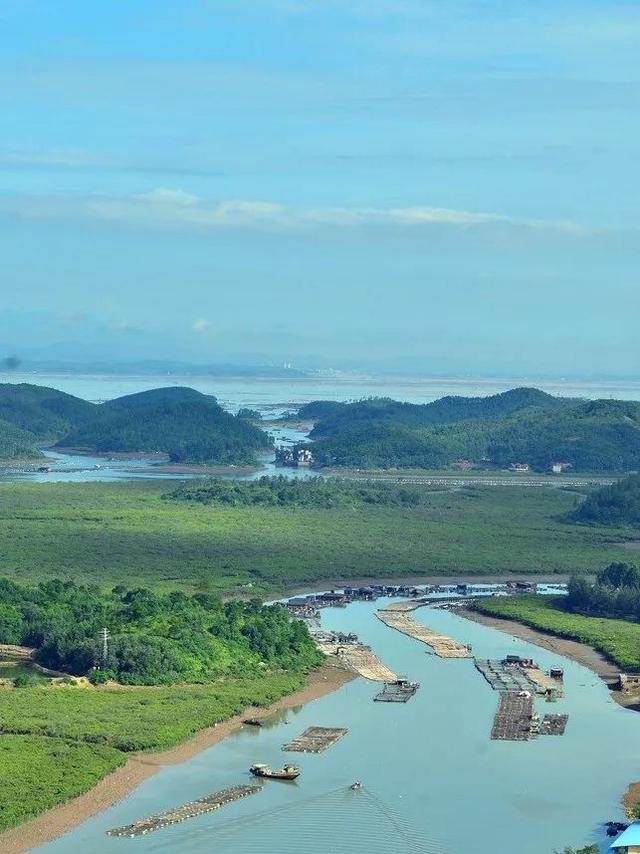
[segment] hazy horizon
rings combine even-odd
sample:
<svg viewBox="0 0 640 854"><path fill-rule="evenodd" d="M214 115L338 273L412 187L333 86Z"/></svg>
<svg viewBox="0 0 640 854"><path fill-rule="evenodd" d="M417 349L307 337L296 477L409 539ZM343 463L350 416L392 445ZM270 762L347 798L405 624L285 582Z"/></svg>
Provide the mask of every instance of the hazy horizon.
<svg viewBox="0 0 640 854"><path fill-rule="evenodd" d="M0 145L0 236L5 280L0 307L0 357L77 361L161 359L198 363L252 363L460 375L640 376L638 258L637 163L640 8L630 2L544 2L526 7L501 0L444 4L418 0L359 0L346 6L329 0L262 0L246 3L158 0L101 7L72 0L31 4L8 0L1 14L3 135Z"/></svg>

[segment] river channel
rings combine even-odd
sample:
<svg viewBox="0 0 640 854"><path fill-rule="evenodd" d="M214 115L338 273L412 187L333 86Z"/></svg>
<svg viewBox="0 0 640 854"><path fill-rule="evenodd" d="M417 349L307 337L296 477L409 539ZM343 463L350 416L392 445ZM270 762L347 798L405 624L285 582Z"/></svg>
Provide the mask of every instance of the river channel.
<svg viewBox="0 0 640 854"><path fill-rule="evenodd" d="M479 658L501 658L511 652L535 658L544 669L560 664L565 670L565 696L554 705L537 700L538 713L561 712L570 715L564 736L544 736L528 742L495 742L489 736L498 697L475 669L472 660L439 659L429 653L428 647L382 624L374 613L386 600L373 603L359 602L322 611L322 627L356 632L393 670L421 683L418 693L406 704L373 703L376 686L360 677L332 694L274 718L271 725L258 730L246 727L181 765L165 767L118 804L55 841L36 849L41 854L117 854L163 852L235 854L289 852L309 854L398 854L553 854L554 849L597 842L607 851L602 821L622 817L620 798L628 783L640 777L640 715L614 704L604 684L591 671L557 655L442 610L423 608L414 612L414 618L471 646ZM107 838L106 831L250 779L247 768L256 761L278 766L291 759L298 760L303 772L296 783L269 782L260 793L214 812L136 839ZM311 725L348 727L347 736L322 754L283 754L280 746ZM357 779L364 783L362 792L348 788Z"/></svg>

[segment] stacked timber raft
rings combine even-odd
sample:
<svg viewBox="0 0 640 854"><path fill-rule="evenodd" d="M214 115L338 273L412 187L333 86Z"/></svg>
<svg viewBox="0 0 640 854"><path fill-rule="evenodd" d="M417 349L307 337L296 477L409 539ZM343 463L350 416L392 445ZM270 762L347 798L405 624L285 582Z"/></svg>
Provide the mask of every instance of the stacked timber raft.
<svg viewBox="0 0 640 854"><path fill-rule="evenodd" d="M431 647L437 656L445 658L470 658L471 654L469 647L456 641L448 636L440 634L413 619L409 612L420 606L423 602L409 602L405 603L395 603L386 608L377 611L378 618L388 626L426 644Z"/></svg>
<svg viewBox="0 0 640 854"><path fill-rule="evenodd" d="M380 661L376 654L370 648L356 639L345 641L342 633L317 631L312 633L318 649L327 657L337 657L341 663L361 676L371 681L378 682L390 682L398 679L398 675Z"/></svg>
<svg viewBox="0 0 640 854"><path fill-rule="evenodd" d="M316 727L313 726L306 729L300 736L283 746L283 751L319 753L332 746L348 732L347 728Z"/></svg>
<svg viewBox="0 0 640 854"><path fill-rule="evenodd" d="M107 831L107 836L122 837L133 837L142 836L157 830L216 810L225 805L258 792L262 789L261 785L254 784L252 785L240 785L225 789L165 812L154 815L132 824Z"/></svg>

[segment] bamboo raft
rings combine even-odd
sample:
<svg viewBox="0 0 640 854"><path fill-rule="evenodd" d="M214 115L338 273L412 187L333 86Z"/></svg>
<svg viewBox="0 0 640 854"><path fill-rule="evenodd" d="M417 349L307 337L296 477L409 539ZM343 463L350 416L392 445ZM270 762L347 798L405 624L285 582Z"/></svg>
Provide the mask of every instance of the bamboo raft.
<svg viewBox="0 0 640 854"><path fill-rule="evenodd" d="M302 734L292 741L282 746L283 751L320 753L333 745L349 731L345 728L315 727L309 727Z"/></svg>
<svg viewBox="0 0 640 854"><path fill-rule="evenodd" d="M445 658L467 658L472 657L469 648L447 636L437 633L413 619L409 612L419 606L420 603L399 603L377 611L378 618L388 626L426 644L431 647L437 656Z"/></svg>
<svg viewBox="0 0 640 854"><path fill-rule="evenodd" d="M216 810L228 804L261 791L262 786L257 784L250 785L240 785L225 789L165 812L151 816L135 823L107 831L106 835L116 837L134 837L143 836L149 833Z"/></svg>
<svg viewBox="0 0 640 854"><path fill-rule="evenodd" d="M327 642L320 640L317 644L318 649L328 657L336 656L349 668L370 681L379 682L387 682L396 680L399 676L383 664L371 648L361 643L340 644L333 642Z"/></svg>

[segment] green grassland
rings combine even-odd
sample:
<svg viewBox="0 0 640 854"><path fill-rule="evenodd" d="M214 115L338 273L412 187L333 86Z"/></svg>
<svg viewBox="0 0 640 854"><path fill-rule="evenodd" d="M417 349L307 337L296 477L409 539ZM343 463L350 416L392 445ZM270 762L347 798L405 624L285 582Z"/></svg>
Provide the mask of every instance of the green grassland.
<svg viewBox="0 0 640 854"><path fill-rule="evenodd" d="M512 620L556 635L585 643L595 648L613 662L628 671L640 672L640 624L625 620L585 616L565 612L561 607L562 601L559 597L525 596L505 599L480 600L473 604L476 610L489 615Z"/></svg>
<svg viewBox="0 0 640 854"><path fill-rule="evenodd" d="M124 762L130 751L150 751L172 747L200 730L230 717L249 705L267 705L301 687L305 679L300 674L273 674L251 680L226 680L203 686L185 686L177 688L35 687L0 691L0 832L40 812L86 791L109 772Z"/></svg>
<svg viewBox="0 0 640 854"><path fill-rule="evenodd" d="M121 751L102 745L91 745L54 738L38 738L16 735L7 735L0 738L0 766L3 770L0 774L0 830L5 830L22 822L41 812L88 790L107 774L125 761L126 757Z"/></svg>
<svg viewBox="0 0 640 854"><path fill-rule="evenodd" d="M628 555L622 541L634 537L632 529L573 525L561 520L575 506L576 495L551 488L477 487L430 494L426 502L416 507L357 505L337 508L257 506L222 507L162 499L162 495L174 488L165 482L111 484L0 484L0 572L18 581L36 581L55 576L108 587L117 584L236 592L251 582L253 592L277 591L325 579L448 574L551 573L591 572Z"/></svg>

